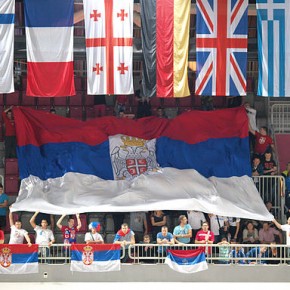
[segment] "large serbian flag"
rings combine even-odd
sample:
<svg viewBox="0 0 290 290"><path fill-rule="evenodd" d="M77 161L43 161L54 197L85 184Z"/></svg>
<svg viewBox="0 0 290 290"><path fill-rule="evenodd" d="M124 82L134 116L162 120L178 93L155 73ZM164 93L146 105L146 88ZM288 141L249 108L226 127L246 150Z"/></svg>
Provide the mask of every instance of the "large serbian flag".
<svg viewBox="0 0 290 290"><path fill-rule="evenodd" d="M182 273L190 274L209 269L206 261L205 254L202 250L198 249L196 250L168 250L167 252L167 256L165 260L165 264L166 264L173 270Z"/></svg>
<svg viewBox="0 0 290 290"><path fill-rule="evenodd" d="M290 68L290 40L289 36L290 32L290 0L284 0L276 1L256 0L257 14L258 46L259 75L258 84L258 90L257 94L261 96L272 97L290 97L290 76L289 72Z"/></svg>
<svg viewBox="0 0 290 290"><path fill-rule="evenodd" d="M145 96L151 97L155 96L163 98L176 97L185 97L190 95L188 84L187 70L188 64L189 29L191 0L141 0L142 42L142 49L144 57L143 68L143 91Z"/></svg>
<svg viewBox="0 0 290 290"><path fill-rule="evenodd" d="M27 245L13 245L4 244L0 246L0 274L23 274L38 273L38 245L33 245L30 247Z"/></svg>
<svg viewBox="0 0 290 290"><path fill-rule="evenodd" d="M75 95L74 77L73 70L73 30L74 0L25 0L25 16L27 55L27 95L32 96L48 97L67 96Z"/></svg>
<svg viewBox="0 0 290 290"><path fill-rule="evenodd" d="M14 45L14 30L15 8L15 0L0 0L0 93L7 93L14 92L14 80L13 67Z"/></svg>
<svg viewBox="0 0 290 290"><path fill-rule="evenodd" d="M133 94L133 4L133 0L100 0L96 1L90 0L84 0L85 29L87 64L87 86L88 94L100 95L107 94Z"/></svg>
<svg viewBox="0 0 290 290"><path fill-rule="evenodd" d="M196 48L197 72L195 91L196 95L233 96L246 95L247 48L248 22L248 0L197 0L196 5L197 9L196 14Z"/></svg>
<svg viewBox="0 0 290 290"><path fill-rule="evenodd" d="M163 119L155 117L142 118L137 120L108 117L98 118L83 122L28 108L20 107L13 109L15 120L18 146L17 153L21 184L17 199L12 207L12 211L35 211L41 208L43 212L54 214L73 214L79 212L121 212L157 210L159 208L166 210L184 210L191 209L220 215L265 220L269 220L273 218L265 206L251 176L248 130L248 120L246 112L242 107L209 112L195 111L184 113L174 119Z"/></svg>
<svg viewBox="0 0 290 290"><path fill-rule="evenodd" d="M91 244L73 244L71 247L71 268L70 266L71 271L88 272L101 272L116 271L120 271L120 245L114 244L103 244L99 245Z"/></svg>

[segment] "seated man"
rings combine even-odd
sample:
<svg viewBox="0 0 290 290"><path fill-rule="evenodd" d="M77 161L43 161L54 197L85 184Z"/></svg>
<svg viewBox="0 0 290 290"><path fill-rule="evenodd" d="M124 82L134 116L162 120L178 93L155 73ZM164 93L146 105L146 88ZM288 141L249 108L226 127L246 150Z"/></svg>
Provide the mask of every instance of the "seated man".
<svg viewBox="0 0 290 290"><path fill-rule="evenodd" d="M269 222L263 222L263 226L259 231L259 240L261 244L269 244L275 242L276 237L277 235L279 239L279 243L282 244L282 235L280 231L273 227L270 227Z"/></svg>
<svg viewBox="0 0 290 290"><path fill-rule="evenodd" d="M269 253L267 247L265 246L261 246L253 248L247 252L246 257L249 258L256 258L252 260L247 260L247 263L252 264L265 264L266 262L267 261L260 259L263 258L267 258L269 257Z"/></svg>
<svg viewBox="0 0 290 290"><path fill-rule="evenodd" d="M31 246L31 243L30 238L27 231L26 230L21 228L22 226L22 225L21 221L16 220L14 224L13 217L13 215L11 211L9 211L9 221L11 230L9 244L23 244L24 238L26 239L28 246Z"/></svg>
<svg viewBox="0 0 290 290"><path fill-rule="evenodd" d="M129 229L128 225L127 223L123 223L121 226L121 228L117 233L115 236L113 243L117 244L121 244L119 245L123 246L123 251L125 248L125 255L123 259L122 260L123 264L127 262L129 257L128 250L129 245L135 244L135 235L133 231Z"/></svg>
<svg viewBox="0 0 290 290"><path fill-rule="evenodd" d="M89 228L91 231L86 233L84 241L85 239L86 244L103 244L104 242L103 238L98 232L100 229L100 223L98 222L92 222L89 224Z"/></svg>

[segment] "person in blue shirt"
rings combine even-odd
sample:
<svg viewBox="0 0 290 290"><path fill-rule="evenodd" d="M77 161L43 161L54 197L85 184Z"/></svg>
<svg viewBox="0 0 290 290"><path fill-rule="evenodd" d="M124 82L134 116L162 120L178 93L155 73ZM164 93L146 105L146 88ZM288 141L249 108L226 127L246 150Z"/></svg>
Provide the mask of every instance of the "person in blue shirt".
<svg viewBox="0 0 290 290"><path fill-rule="evenodd" d="M179 225L175 227L173 231L173 235L175 243L180 244L189 244L192 236L192 230L191 226L187 223L187 219L185 215L180 215L179 218Z"/></svg>
<svg viewBox="0 0 290 290"><path fill-rule="evenodd" d="M6 227L6 220L8 204L8 196L4 193L3 188L3 186L0 182L0 229L4 230Z"/></svg>
<svg viewBox="0 0 290 290"><path fill-rule="evenodd" d="M157 244L159 244L158 251L159 254L163 254L166 253L167 246L172 245L174 245L174 238L172 234L173 233L168 232L168 227L166 226L162 226L161 230L162 231L157 234Z"/></svg>
<svg viewBox="0 0 290 290"><path fill-rule="evenodd" d="M249 258L255 258L252 260L247 260L247 263L250 264L266 264L266 261L261 259L264 258L268 258L269 256L269 252L267 246L261 246L253 248L246 253L246 257Z"/></svg>

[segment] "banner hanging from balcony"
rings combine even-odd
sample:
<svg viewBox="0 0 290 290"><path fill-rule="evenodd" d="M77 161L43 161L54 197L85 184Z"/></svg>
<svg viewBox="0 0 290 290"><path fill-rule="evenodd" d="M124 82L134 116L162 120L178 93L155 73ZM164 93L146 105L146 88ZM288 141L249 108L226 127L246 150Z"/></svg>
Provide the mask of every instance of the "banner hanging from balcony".
<svg viewBox="0 0 290 290"><path fill-rule="evenodd" d="M248 0L212 0L196 0L196 54L197 66L195 91L196 95L229 96L233 96L246 95L247 49L248 43L247 39L248 35Z"/></svg>
<svg viewBox="0 0 290 290"><path fill-rule="evenodd" d="M141 8L142 50L144 58L143 65L143 76L142 83L144 96L151 97L155 96L163 98L174 97L185 97L190 95L188 84L188 71L187 73L188 61L189 31L191 0L140 0Z"/></svg>
<svg viewBox="0 0 290 290"><path fill-rule="evenodd" d="M29 247L28 245L20 244L15 245L11 244L2 244L0 247L0 274L27 274L38 273L38 245L33 245Z"/></svg>
<svg viewBox="0 0 290 290"><path fill-rule="evenodd" d="M71 271L86 272L99 272L120 271L121 264L120 261L120 250L121 246L116 244L104 244L100 245L92 244L73 244L71 247L71 264L70 269Z"/></svg>
<svg viewBox="0 0 290 290"><path fill-rule="evenodd" d="M25 25L27 56L27 90L26 94L29 96L47 97L70 96L75 95L74 75L73 66L73 30L74 0L24 0Z"/></svg>
<svg viewBox="0 0 290 290"><path fill-rule="evenodd" d="M21 185L18 197L12 207L12 211L38 211L55 214L72 214L82 212L123 212L156 210L160 208L167 210L184 210L191 209L220 215L265 220L269 220L273 218L266 208L251 178L251 172L248 133L248 118L244 107L206 112L202 111L187 112L173 119L163 119L151 117L134 120L111 117L96 118L86 122L66 118L52 114L22 107L13 108L16 126L18 163L21 181Z"/></svg>
<svg viewBox="0 0 290 290"><path fill-rule="evenodd" d="M268 97L290 97L290 60L289 56L290 52L290 40L289 36L290 32L290 4L289 0L272 1L262 0L256 0L257 16L258 49L259 76L258 79L258 88L257 95Z"/></svg>
<svg viewBox="0 0 290 290"><path fill-rule="evenodd" d="M14 49L14 32L15 10L15 0L0 0L0 93L9 93L14 92L14 75L13 71Z"/></svg>
<svg viewBox="0 0 290 290"><path fill-rule="evenodd" d="M133 0L101 0L97 1L89 0L84 0L85 33L86 41L87 71L87 86L88 94L99 95L106 94L110 95L123 94L133 94L133 4Z"/></svg>

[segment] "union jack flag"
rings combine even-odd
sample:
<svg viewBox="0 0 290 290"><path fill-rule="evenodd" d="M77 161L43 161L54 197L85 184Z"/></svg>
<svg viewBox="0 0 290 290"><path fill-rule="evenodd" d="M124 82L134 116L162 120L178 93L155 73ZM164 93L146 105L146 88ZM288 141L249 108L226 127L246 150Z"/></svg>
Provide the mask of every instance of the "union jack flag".
<svg viewBox="0 0 290 290"><path fill-rule="evenodd" d="M236 96L241 95L246 95L246 79L247 57L248 14L248 0L197 0L196 29L196 58L197 62L196 95Z"/></svg>

